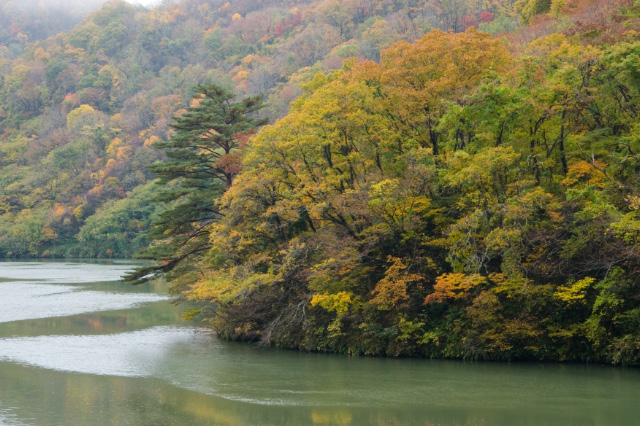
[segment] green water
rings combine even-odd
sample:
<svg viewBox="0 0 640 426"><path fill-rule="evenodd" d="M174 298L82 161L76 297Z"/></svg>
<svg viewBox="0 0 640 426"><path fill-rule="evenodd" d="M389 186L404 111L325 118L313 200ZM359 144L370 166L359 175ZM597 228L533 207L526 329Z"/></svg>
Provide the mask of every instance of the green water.
<svg viewBox="0 0 640 426"><path fill-rule="evenodd" d="M114 280L133 265L126 262L100 263L0 262L0 425L74 426L103 425L505 425L640 425L640 371L602 366L539 364L501 364L401 359L361 358L277 350L220 341L206 331L180 321L180 309L170 304L162 286L130 287Z"/></svg>

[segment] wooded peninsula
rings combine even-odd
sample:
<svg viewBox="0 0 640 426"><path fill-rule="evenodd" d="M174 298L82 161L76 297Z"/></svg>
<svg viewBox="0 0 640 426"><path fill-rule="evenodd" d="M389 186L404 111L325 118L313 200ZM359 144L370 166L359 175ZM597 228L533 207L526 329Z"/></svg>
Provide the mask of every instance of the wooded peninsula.
<svg viewBox="0 0 640 426"><path fill-rule="evenodd" d="M0 6L0 257L141 257L153 261L127 277L133 283L163 276L172 283L175 296L193 307L186 316L209 324L221 337L295 349L353 354L489 360L536 360L640 365L640 4L627 0L497 0L485 3L462 0L180 0L149 9L113 0L81 19L68 10L28 13L12 0Z"/></svg>

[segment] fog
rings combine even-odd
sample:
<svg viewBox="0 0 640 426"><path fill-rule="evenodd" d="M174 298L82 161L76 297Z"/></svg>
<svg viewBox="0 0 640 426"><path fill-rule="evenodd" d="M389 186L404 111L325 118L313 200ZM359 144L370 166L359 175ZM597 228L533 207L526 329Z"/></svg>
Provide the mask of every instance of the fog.
<svg viewBox="0 0 640 426"><path fill-rule="evenodd" d="M129 2L133 4L140 4L144 6L154 6L161 3L161 1L159 0L130 0Z"/></svg>
<svg viewBox="0 0 640 426"><path fill-rule="evenodd" d="M25 42L33 42L39 40L43 40L56 34L70 30L90 13L101 8L108 0L0 0L0 46L4 46L9 48L11 56L16 57L22 53ZM125 0L130 3L145 7L149 7L160 4L170 4L175 0Z"/></svg>
<svg viewBox="0 0 640 426"><path fill-rule="evenodd" d="M45 9L64 10L68 13L74 14L79 13L86 13L98 9L109 0L0 0L0 9L9 10L18 10L32 12ZM147 7L161 4L163 0L126 0L128 3L142 5Z"/></svg>

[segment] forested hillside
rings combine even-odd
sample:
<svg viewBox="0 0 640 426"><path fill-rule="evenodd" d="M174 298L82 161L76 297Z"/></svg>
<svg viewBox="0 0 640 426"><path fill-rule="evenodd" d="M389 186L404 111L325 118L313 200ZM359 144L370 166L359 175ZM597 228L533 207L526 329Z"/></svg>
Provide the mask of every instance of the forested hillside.
<svg viewBox="0 0 640 426"><path fill-rule="evenodd" d="M68 32L51 34L68 23L67 15L51 16L52 11L8 1L0 7L0 118L0 256L129 256L149 242L142 234L163 207L149 204L154 176L147 167L164 156L153 144L169 140L171 117L191 105L195 85L214 82L240 96L264 94L267 105L261 116L275 119L286 113L289 103L300 95L300 85L317 73L341 67L344 58L355 57L378 60L380 50L399 40L413 41L434 27L462 30L471 25L488 25L502 13L502 25L514 26L515 18L508 3L456 5L441 1L347 0L231 1L188 0L150 10L113 0ZM501 26L494 23L489 29L500 32Z"/></svg>
<svg viewBox="0 0 640 426"><path fill-rule="evenodd" d="M189 0L149 10L112 0L69 32L0 52L0 256L128 256L140 251L158 262L130 276L132 281L160 274L172 279L176 293L196 305L189 315L209 322L221 336L309 350L367 354L502 360L521 359L640 363L640 140L638 122L640 111L640 9L630 1L529 0L482 2L423 0L213 1Z"/></svg>
<svg viewBox="0 0 640 426"><path fill-rule="evenodd" d="M640 104L640 42L635 31L639 9L630 6L619 11L594 33L573 30L574 35L550 34L520 47L472 29L456 34L434 30L413 43L399 42L382 51L379 61L348 61L342 70L316 75L284 118L260 130L247 147L241 172L217 204L221 218L209 227L211 249L199 265L200 273L189 275L181 291L202 307L192 315L202 315L223 336L303 349L359 354L420 356L496 360L573 360L637 365L640 361L640 143L638 132Z"/></svg>

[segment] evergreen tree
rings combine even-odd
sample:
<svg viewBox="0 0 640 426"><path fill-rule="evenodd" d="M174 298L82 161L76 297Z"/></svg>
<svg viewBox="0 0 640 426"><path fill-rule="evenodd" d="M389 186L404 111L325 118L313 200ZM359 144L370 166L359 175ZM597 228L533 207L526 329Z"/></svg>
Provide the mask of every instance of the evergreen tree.
<svg viewBox="0 0 640 426"><path fill-rule="evenodd" d="M140 283L152 276L159 276L174 271L180 266L194 262L210 248L207 229L220 215L214 201L231 186L234 177L241 169L241 159L238 152L252 131L267 121L254 119L250 116L262 107L262 96L249 97L237 102L232 93L214 84L197 86L194 97L195 101L183 114L175 117L171 127L174 132L169 141L158 141L153 145L166 153L166 161L154 163L149 169L157 175L159 192L154 201L163 203L167 208L152 225L148 237L156 242L149 248L140 253L139 257L156 260L156 264L140 268L128 276L127 280L133 283Z"/></svg>

